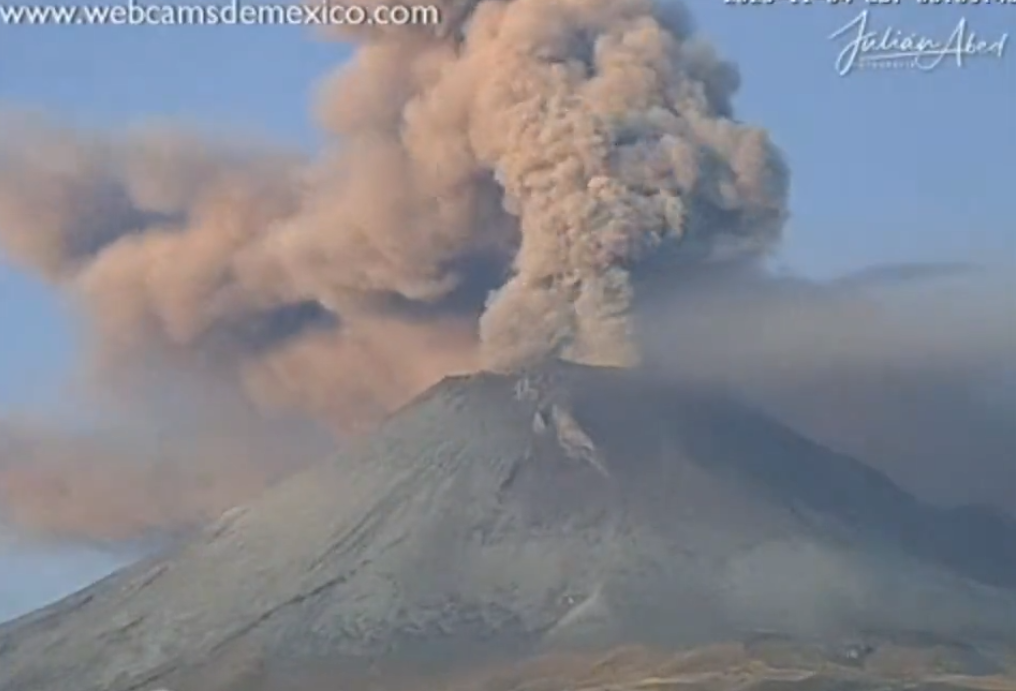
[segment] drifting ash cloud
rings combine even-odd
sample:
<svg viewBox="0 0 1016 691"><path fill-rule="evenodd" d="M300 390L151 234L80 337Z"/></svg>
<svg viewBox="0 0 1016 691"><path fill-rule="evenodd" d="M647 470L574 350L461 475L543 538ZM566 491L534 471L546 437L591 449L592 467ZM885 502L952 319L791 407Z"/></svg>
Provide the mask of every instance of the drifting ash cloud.
<svg viewBox="0 0 1016 691"><path fill-rule="evenodd" d="M1016 280L1011 265L992 268L912 265L880 267L821 285L795 280L741 275L734 280L695 282L654 301L641 328L644 354L658 375L709 383L732 390L824 445L860 459L881 470L919 497L944 505L986 504L1016 515Z"/></svg>
<svg viewBox="0 0 1016 691"><path fill-rule="evenodd" d="M642 273L680 271L682 264L752 260L775 248L786 213L787 171L764 131L735 121L731 101L739 82L737 71L696 35L682 5L644 0L442 1L442 26L359 29L336 37L357 43L357 53L322 85L315 112L331 143L310 162L263 147L214 144L186 133L142 128L116 140L10 114L0 130L0 242L9 258L44 279L79 305L88 327L87 367L113 399L130 402L154 362L162 372L200 372L233 386L264 415L297 411L341 434L364 428L447 373L484 368L507 369L555 354L590 363L623 364L637 360L630 316ZM32 461L1 477L15 514L33 523L31 473L61 477L56 465ZM103 489L124 482L146 497L159 487L117 461ZM67 508L67 527L81 526L80 513ZM215 468L240 468L244 464L216 458ZM191 493L174 485L174 497Z"/></svg>
<svg viewBox="0 0 1016 691"><path fill-rule="evenodd" d="M212 513L262 486L262 470L247 451L195 452L188 440L222 438L221 429L253 429L280 416L299 416L343 439L364 429L446 374L485 368L503 371L554 355L592 364L632 365L643 357L636 317L653 293L680 290L684 275L726 274L757 264L778 247L787 213L788 170L764 130L737 121L731 103L740 83L737 70L696 34L683 4L645 0L475 0L441 2L441 26L360 27L334 37L357 44L356 54L322 83L314 109L329 144L310 161L260 144L209 142L194 134L148 127L114 138L69 129L56 122L8 114L0 125L0 245L8 258L60 290L83 314L88 347L82 362L99 396L123 410L148 409L173 381L182 410L207 396L208 388L228 390L248 416L239 428L220 423L213 406L196 427L171 424L172 460L150 465L130 458L103 463L56 453L52 462L9 460L0 472L6 510L26 524L73 532L125 534ZM66 476L93 477L55 513L35 510L53 504L46 479ZM106 516L108 495L132 495L114 521ZM227 495L198 490L206 471L220 478ZM181 508L150 514L135 507L164 506L163 491ZM684 339L682 322L672 322L674 339ZM93 506L102 518L86 529Z"/></svg>
<svg viewBox="0 0 1016 691"><path fill-rule="evenodd" d="M296 471L318 463L335 453L335 439L304 419L281 416L262 417L227 392L206 383L203 387L163 372L157 378L158 390L132 389L128 400L119 388L116 403L129 404L133 409L110 407L96 422L68 427L45 417L17 417L0 421L0 519L36 539L71 539L103 544L122 542L144 548L187 533L219 516L222 512L257 495ZM81 403L94 409L104 400L98 395Z"/></svg>
<svg viewBox="0 0 1016 691"><path fill-rule="evenodd" d="M83 540L101 544L120 541L140 543L174 538L213 520L228 508L244 502L295 471L319 461L323 456L310 453L308 440L283 433L246 430L239 434L213 436L206 430L191 438L176 430L174 438L164 441L157 435L144 435L134 428L71 433L49 425L35 426L22 424L0 426L0 502L4 519L37 538Z"/></svg>
<svg viewBox="0 0 1016 691"><path fill-rule="evenodd" d="M731 102L738 73L695 37L681 6L637 0L517 0L444 4L445 15L458 26L396 28L355 35L360 50L322 87L317 116L334 143L313 162L208 144L177 133L143 131L117 142L32 123L8 124L0 162L0 222L8 254L80 300L93 321L98 359L117 368L161 350L232 369L248 394L267 405L279 401L333 421L335 401L354 400L356 409L385 409L453 367L510 367L554 354L601 363L630 362L634 357L629 315L640 269L678 267L683 262L756 257L775 247L785 215L786 171L763 131L733 121ZM392 354L390 342L415 343Z"/></svg>
<svg viewBox="0 0 1016 691"><path fill-rule="evenodd" d="M997 378L999 373L1016 364L1016 284L1011 267L969 267L961 272L940 273L938 265L880 266L824 283L750 273L686 282L647 304L640 328L640 341L652 362L684 377L697 377L726 382L805 380L819 378L831 372L859 376L884 371L959 378Z"/></svg>

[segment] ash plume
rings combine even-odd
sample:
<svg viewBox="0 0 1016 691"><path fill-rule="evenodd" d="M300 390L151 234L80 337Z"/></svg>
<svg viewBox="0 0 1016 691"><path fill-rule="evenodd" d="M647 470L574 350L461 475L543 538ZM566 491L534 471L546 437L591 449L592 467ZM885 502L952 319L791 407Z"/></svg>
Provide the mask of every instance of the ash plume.
<svg viewBox="0 0 1016 691"><path fill-rule="evenodd" d="M118 427L84 431L69 431L49 423L0 423L0 517L36 537L81 540L98 543L127 541L146 548L149 541L175 538L211 521L232 507L245 502L296 471L321 461L328 449L320 438L304 435L276 424L255 430L250 426L222 426L217 431L172 429L161 434L148 430Z"/></svg>
<svg viewBox="0 0 1016 691"><path fill-rule="evenodd" d="M115 142L32 124L10 129L4 143L0 183L0 224L8 254L82 299L96 326L99 353L115 352L118 365L130 351L166 348L224 361L268 396L275 387L313 391L326 367L294 363L328 351L335 368L348 371L327 398L353 394L384 407L448 367L442 355L436 368L414 364L414 350L461 351L464 368L476 365L469 353L478 335L483 364L509 367L552 354L611 364L632 359L629 317L639 267L762 255L776 243L785 214L786 172L763 132L734 122L730 100L738 84L737 72L692 35L683 13L642 0L476 2L455 32L412 29L365 34L356 56L325 85L319 105L320 120L335 143L315 161L304 164L270 152L228 150L173 133L143 132ZM390 328L420 345L380 354ZM319 413L312 393L296 403Z"/></svg>
<svg viewBox="0 0 1016 691"><path fill-rule="evenodd" d="M320 463L336 453L336 439L311 421L298 416L264 416L225 382L218 382L207 372L197 382L188 374L154 368L130 376L96 391L68 389L70 404L87 408L94 419L59 423L42 412L17 414L0 421L0 524L14 525L33 538L127 543L146 549L164 540L183 537L233 507L250 500L292 474Z"/></svg>
<svg viewBox="0 0 1016 691"><path fill-rule="evenodd" d="M735 392L814 440L867 462L921 498L942 505L981 504L1016 515L1016 377L1016 286L1011 265L972 267L907 265L878 267L823 284L764 276L686 283L645 309L639 334L644 356L657 377L697 381Z"/></svg>
<svg viewBox="0 0 1016 691"><path fill-rule="evenodd" d="M639 360L630 320L645 277L681 272L687 264L731 263L762 257L777 244L786 214L787 170L764 131L735 121L731 101L740 83L737 70L697 36L682 5L641 0L485 0L441 3L442 25L359 30L336 36L357 43L357 52L322 85L315 113L330 142L312 161L248 142L225 145L177 131L144 127L117 138L71 130L58 123L9 113L0 123L0 245L11 260L61 289L86 317L87 367L114 399L131 401L136 382L151 370L196 373L227 382L264 413L299 412L342 434L362 429L446 374L479 368L508 369L554 355L594 364L628 364Z"/></svg>

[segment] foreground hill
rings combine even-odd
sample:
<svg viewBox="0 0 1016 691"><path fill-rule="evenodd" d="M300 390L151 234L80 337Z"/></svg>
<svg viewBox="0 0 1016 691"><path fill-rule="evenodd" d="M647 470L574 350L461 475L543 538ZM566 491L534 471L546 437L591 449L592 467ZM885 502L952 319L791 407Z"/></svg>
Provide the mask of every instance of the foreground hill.
<svg viewBox="0 0 1016 691"><path fill-rule="evenodd" d="M365 691L671 691L1016 691L1016 668L1012 657L983 655L966 647L929 643L823 646L762 636L742 643L719 644L677 653L630 646L599 653L546 655L512 664L495 665L442 676L414 674L377 674L351 678L334 671L272 679L271 675L249 674L229 687L233 691L335 691L350 689Z"/></svg>
<svg viewBox="0 0 1016 691"><path fill-rule="evenodd" d="M639 373L557 364L517 376L485 374L448 379L398 412L357 452L295 477L247 508L235 510L183 548L124 570L42 611L0 627L0 691L141 691L162 686L178 691L256 688L255 678L285 679L327 663L349 674L382 666L440 668L453 662L634 642L671 649L771 635L834 649L860 644L865 650L905 638L988 653L1016 643L1016 531L1006 519L978 511L945 512L923 505L865 465L822 448L721 393L657 383Z"/></svg>

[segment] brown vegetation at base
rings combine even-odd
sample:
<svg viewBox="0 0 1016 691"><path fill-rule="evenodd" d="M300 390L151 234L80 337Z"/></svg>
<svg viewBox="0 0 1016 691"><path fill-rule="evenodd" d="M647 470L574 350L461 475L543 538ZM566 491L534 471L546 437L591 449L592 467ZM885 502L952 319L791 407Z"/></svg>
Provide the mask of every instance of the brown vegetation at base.
<svg viewBox="0 0 1016 691"><path fill-rule="evenodd" d="M203 675L198 683L207 691L1016 691L1016 658L985 657L959 646L911 646L882 645L854 657L847 646L841 650L765 639L751 644L718 644L675 654L636 646L618 648L605 653L568 653L548 655L514 663L504 663L438 676L410 673L378 673L353 678L334 671L282 678L266 673L264 664L233 665L237 660L224 661L231 673L216 665L216 673ZM187 684L172 691L192 691Z"/></svg>

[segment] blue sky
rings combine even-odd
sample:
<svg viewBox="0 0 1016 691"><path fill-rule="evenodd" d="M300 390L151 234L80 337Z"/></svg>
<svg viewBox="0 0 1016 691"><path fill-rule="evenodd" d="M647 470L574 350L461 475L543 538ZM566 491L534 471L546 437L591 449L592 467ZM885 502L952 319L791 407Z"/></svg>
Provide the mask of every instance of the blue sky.
<svg viewBox="0 0 1016 691"><path fill-rule="evenodd" d="M0 622L18 616L69 590L105 576L110 570L123 564L124 560L116 556L81 548L62 548L58 551L41 547L13 543L5 545L0 534L0 549L2 553L0 564Z"/></svg>
<svg viewBox="0 0 1016 691"><path fill-rule="evenodd" d="M962 69L948 63L929 73L883 69L838 77L833 64L840 47L828 35L856 15L862 5L831 7L822 0L811 6L729 6L718 0L694 0L700 27L742 70L744 84L738 104L740 118L767 127L788 157L793 176L792 216L782 263L811 274L828 275L878 262L966 259L1016 261L1016 198L1012 172L1016 154L1016 56L973 59ZM114 130L127 124L154 118L189 122L205 128L237 130L310 149L316 140L307 105L317 78L350 54L344 46L312 41L299 29L278 27L0 27L0 105L38 107L85 126ZM56 399L75 349L72 326L57 300L44 288L0 262L0 412L47 405ZM904 0L899 7L873 10L873 21L941 38L965 15L972 29L989 37L1016 31L1016 7L922 7L914 0Z"/></svg>

